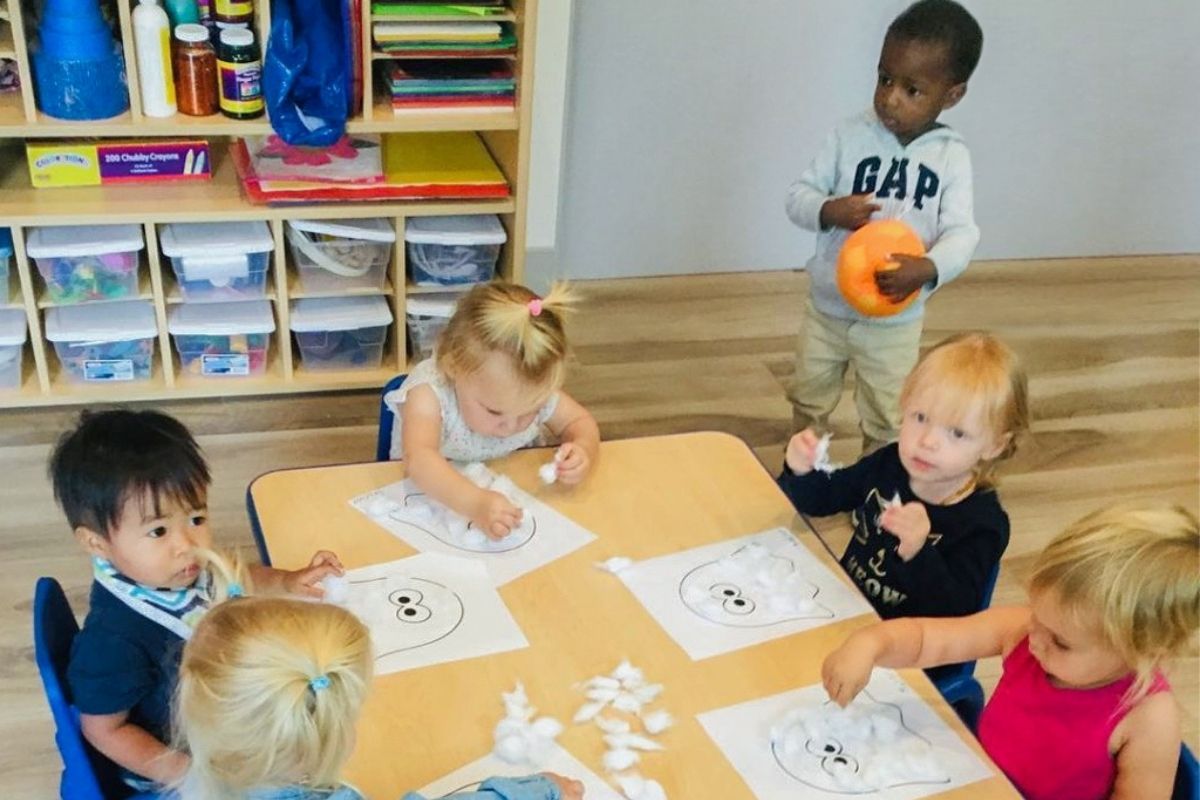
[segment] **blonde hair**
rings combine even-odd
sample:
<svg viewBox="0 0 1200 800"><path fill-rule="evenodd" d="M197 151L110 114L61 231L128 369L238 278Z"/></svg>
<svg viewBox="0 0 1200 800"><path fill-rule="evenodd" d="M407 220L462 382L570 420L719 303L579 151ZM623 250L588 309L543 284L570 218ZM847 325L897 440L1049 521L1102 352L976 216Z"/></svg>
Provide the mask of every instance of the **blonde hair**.
<svg viewBox="0 0 1200 800"><path fill-rule="evenodd" d="M997 338L987 332L966 332L949 337L925 352L905 381L900 396L900 405L903 409L919 394L930 404L929 413L951 420L962 421L975 407L980 409L983 421L992 436L1004 440L1003 449L993 458L981 461L975 471L976 485L983 487L994 485L993 471L996 463L1015 455L1019 437L1029 429L1029 416L1026 375L1015 353Z"/></svg>
<svg viewBox="0 0 1200 800"><path fill-rule="evenodd" d="M219 800L242 797L253 788L301 784L317 789L336 788L341 767L352 751L356 720L370 680L372 659L368 629L351 613L337 606L275 597L245 597L214 606L201 621L183 651L176 706L178 747L191 749L192 763L179 788L182 800Z"/></svg>
<svg viewBox="0 0 1200 800"><path fill-rule="evenodd" d="M539 387L556 388L562 384L568 348L564 320L577 301L577 297L565 284L555 283L546 297L540 297L527 287L502 281L494 281L475 287L460 299L452 317L438 339L436 364L442 373L453 378L476 372L490 352L502 352L511 357L514 368L523 382Z"/></svg>
<svg viewBox="0 0 1200 800"><path fill-rule="evenodd" d="M1057 536L1038 557L1029 584L1030 593L1053 589L1060 604L1071 613L1084 618L1098 613L1101 634L1137 675L1126 701L1133 703L1146 694L1155 669L1184 646L1200 623L1200 530L1195 516L1179 506L1116 505L1086 515Z"/></svg>
<svg viewBox="0 0 1200 800"><path fill-rule="evenodd" d="M211 603L215 605L232 598L253 594L254 588L249 571L239 552L235 551L220 551L198 547L193 550L200 563L201 567L207 569L211 576Z"/></svg>

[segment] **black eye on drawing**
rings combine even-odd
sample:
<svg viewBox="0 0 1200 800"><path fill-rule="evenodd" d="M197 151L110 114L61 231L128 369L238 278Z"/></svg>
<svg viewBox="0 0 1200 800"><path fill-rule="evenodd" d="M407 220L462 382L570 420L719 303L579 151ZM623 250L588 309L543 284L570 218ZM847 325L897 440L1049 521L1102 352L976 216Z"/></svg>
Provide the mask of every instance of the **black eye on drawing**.
<svg viewBox="0 0 1200 800"><path fill-rule="evenodd" d="M859 765L856 759L850 756L843 754L833 756L824 758L823 757L821 763L822 769L830 775L834 775L859 772Z"/></svg>
<svg viewBox="0 0 1200 800"><path fill-rule="evenodd" d="M841 756L843 749L841 743L834 739L830 738L824 738L822 739L811 739L806 742L806 749L810 754L818 756Z"/></svg>
<svg viewBox="0 0 1200 800"><path fill-rule="evenodd" d="M733 584L725 583L717 583L710 587L710 596L721 601L724 611L732 615L741 616L752 614L756 607L754 601L743 595L741 588Z"/></svg>
<svg viewBox="0 0 1200 800"><path fill-rule="evenodd" d="M741 596L742 592L741 588L735 585L727 583L715 583L710 588L710 595L716 599L722 600Z"/></svg>
<svg viewBox="0 0 1200 800"><path fill-rule="evenodd" d="M388 598L389 602L398 607L396 614L398 621L416 623L424 622L431 618L432 612L428 607L422 604L423 594L419 591L412 589L404 589L391 592Z"/></svg>

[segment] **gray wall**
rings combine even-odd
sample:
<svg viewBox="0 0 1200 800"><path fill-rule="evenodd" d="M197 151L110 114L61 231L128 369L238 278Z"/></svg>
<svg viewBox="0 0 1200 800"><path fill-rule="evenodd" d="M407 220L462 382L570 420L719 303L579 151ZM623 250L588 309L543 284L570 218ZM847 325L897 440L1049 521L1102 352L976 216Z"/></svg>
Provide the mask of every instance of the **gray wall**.
<svg viewBox="0 0 1200 800"><path fill-rule="evenodd" d="M797 267L811 254L812 237L789 224L781 210L786 186L801 172L835 121L869 106L882 32L906 2L851 0L584 0L575 4L561 208L554 257L537 261L544 271L580 278ZM1200 164L1193 145L1200 137L1200 46L1200 3L1193 0L965 0L985 31L984 56L962 104L942 117L966 135L975 164L977 218L983 231L980 259L1200 251Z"/></svg>

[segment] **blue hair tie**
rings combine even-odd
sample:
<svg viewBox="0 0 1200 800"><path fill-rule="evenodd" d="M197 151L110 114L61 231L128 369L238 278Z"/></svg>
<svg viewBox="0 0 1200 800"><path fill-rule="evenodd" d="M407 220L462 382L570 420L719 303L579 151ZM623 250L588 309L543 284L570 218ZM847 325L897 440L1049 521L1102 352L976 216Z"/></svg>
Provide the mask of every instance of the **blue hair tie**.
<svg viewBox="0 0 1200 800"><path fill-rule="evenodd" d="M328 688L330 685L330 679L327 675L323 674L310 679L309 684L311 690L315 693Z"/></svg>
<svg viewBox="0 0 1200 800"><path fill-rule="evenodd" d="M227 588L227 597L230 599L244 597L245 595L244 589L240 583L230 583Z"/></svg>

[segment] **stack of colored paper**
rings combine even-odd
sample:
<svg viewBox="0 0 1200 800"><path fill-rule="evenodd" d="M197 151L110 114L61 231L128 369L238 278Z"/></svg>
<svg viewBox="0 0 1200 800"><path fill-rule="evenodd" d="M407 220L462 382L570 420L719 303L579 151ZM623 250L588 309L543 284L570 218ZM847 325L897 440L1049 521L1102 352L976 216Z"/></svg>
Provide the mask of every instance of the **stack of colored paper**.
<svg viewBox="0 0 1200 800"><path fill-rule="evenodd" d="M477 58L515 53L516 41L511 25L489 22L448 22L444 23L376 21L372 26L375 43L383 52L400 57L448 57Z"/></svg>
<svg viewBox="0 0 1200 800"><path fill-rule="evenodd" d="M514 109L516 80L510 63L503 60L431 60L404 60L392 62L386 73L395 113L474 110L487 111L509 111Z"/></svg>
<svg viewBox="0 0 1200 800"><path fill-rule="evenodd" d="M253 160L244 140L237 139L230 150L245 192L251 202L273 204L306 203L333 201L377 201L435 199L439 200L505 198L510 195L507 181L480 138L473 132L451 132L447 133L389 133L383 135L383 163L384 181L380 183L343 182L337 183L264 178L255 171Z"/></svg>
<svg viewBox="0 0 1200 800"><path fill-rule="evenodd" d="M444 17L485 18L503 14L508 10L502 0L460 0L456 2L409 0L376 0L372 4L372 14L376 17Z"/></svg>

